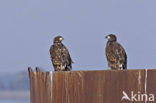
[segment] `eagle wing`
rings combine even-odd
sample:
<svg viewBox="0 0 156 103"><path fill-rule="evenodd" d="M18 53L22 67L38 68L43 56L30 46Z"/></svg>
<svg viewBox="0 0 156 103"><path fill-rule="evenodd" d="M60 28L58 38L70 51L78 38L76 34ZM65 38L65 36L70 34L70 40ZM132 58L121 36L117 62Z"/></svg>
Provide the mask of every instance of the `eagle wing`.
<svg viewBox="0 0 156 103"><path fill-rule="evenodd" d="M73 62L69 53L68 49L63 45L62 48L62 61L66 68L64 69L68 71L72 69L72 64Z"/></svg>
<svg viewBox="0 0 156 103"><path fill-rule="evenodd" d="M124 49L119 43L115 42L113 43L108 43L106 49L106 54L109 66L113 69L119 69L117 68L122 69L126 69L127 67L127 57L126 53Z"/></svg>

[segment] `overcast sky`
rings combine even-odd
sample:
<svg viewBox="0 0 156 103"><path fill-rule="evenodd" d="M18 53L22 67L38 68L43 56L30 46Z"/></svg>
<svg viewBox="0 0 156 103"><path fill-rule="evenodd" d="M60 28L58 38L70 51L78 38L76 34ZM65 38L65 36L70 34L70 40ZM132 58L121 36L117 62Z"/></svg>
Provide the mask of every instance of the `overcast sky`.
<svg viewBox="0 0 156 103"><path fill-rule="evenodd" d="M62 35L65 39L63 42L68 48L72 58L74 62L73 66L73 70L102 70L108 68L106 59L105 54L105 49L106 41L105 36L110 33L113 33L117 35L119 44L122 44L126 51L128 56L128 69L137 69L152 68L156 68L156 5L155 7L156 1L154 0L0 0L0 72L15 72L24 70L27 71L27 67L29 66L33 67L38 66L47 70L53 70L52 64L50 59L49 50L50 47L53 43L53 38L58 35Z"/></svg>

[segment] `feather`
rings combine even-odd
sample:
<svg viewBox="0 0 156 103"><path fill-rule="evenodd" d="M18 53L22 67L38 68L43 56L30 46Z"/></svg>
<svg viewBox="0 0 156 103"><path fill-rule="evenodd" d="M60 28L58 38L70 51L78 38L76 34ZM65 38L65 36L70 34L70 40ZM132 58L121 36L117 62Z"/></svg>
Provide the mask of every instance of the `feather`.
<svg viewBox="0 0 156 103"><path fill-rule="evenodd" d="M106 55L109 67L112 69L121 69L119 70L127 69L127 57L126 53L124 49L117 41L116 36L111 34L112 35L108 35L109 37L109 38L106 45L106 50L105 48L106 52Z"/></svg>
<svg viewBox="0 0 156 103"><path fill-rule="evenodd" d="M59 39L63 37L60 36L58 36L54 38L54 44L51 46L49 52L50 50L51 59L53 66L56 72L57 71L70 71L72 68L72 60L69 53L67 48L65 47L61 41L63 39Z"/></svg>

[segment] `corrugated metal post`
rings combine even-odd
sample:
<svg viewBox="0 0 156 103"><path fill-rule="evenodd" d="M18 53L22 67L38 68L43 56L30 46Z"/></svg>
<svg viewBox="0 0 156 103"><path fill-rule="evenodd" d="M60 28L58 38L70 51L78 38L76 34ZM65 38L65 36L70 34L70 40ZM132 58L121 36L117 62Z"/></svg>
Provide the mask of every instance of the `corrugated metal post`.
<svg viewBox="0 0 156 103"><path fill-rule="evenodd" d="M33 72L31 68L29 68L30 88L30 97L31 103L131 103L133 102L125 99L121 101L121 100L123 96L123 90L129 97L131 96L131 92L137 93L139 92L140 94L145 93L151 93L155 94L156 92L156 70L147 70L149 71L141 70L122 70L124 71L118 70L114 70L92 71L84 71L52 72L40 72L39 68L35 68L37 72ZM141 102L136 102L139 103L143 103L143 101L139 101Z"/></svg>

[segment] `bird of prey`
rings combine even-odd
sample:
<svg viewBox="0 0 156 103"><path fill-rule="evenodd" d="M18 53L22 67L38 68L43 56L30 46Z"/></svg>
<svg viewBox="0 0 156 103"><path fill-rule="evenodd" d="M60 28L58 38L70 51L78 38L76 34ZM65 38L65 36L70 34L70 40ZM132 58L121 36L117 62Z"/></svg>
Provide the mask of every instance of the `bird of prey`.
<svg viewBox="0 0 156 103"><path fill-rule="evenodd" d="M55 37L53 41L53 45L51 46L49 51L50 51L51 60L55 71L70 71L72 68L72 63L73 63L67 48L63 45L62 40L64 40L62 36L59 36Z"/></svg>
<svg viewBox="0 0 156 103"><path fill-rule="evenodd" d="M106 36L106 39L108 39L105 50L108 63L109 68L112 70L120 70L127 69L127 57L126 53L124 49L117 41L117 37L113 34L110 34Z"/></svg>

